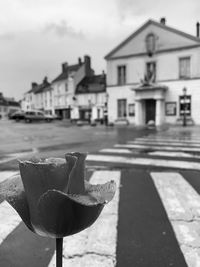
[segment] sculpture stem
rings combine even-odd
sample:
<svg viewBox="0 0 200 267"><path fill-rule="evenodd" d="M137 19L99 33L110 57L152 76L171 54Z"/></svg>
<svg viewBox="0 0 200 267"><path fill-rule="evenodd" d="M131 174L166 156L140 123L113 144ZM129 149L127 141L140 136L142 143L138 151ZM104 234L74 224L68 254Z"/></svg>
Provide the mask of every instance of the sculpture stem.
<svg viewBox="0 0 200 267"><path fill-rule="evenodd" d="M62 267L62 259L63 243L63 238L56 238L56 267Z"/></svg>

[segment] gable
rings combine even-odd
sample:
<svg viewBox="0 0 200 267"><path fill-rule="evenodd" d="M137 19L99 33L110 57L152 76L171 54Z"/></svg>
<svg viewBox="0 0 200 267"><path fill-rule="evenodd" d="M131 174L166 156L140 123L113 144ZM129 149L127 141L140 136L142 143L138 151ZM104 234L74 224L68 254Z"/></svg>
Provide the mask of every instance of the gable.
<svg viewBox="0 0 200 267"><path fill-rule="evenodd" d="M156 48L156 52L162 52L169 50L173 50L183 48L188 48L198 46L200 46L200 39L196 37L167 26L150 20L146 23L134 33L118 46L108 54L105 58L108 59L130 56L135 55L141 55L147 53L146 48L146 38L149 34L153 34L155 37Z"/></svg>

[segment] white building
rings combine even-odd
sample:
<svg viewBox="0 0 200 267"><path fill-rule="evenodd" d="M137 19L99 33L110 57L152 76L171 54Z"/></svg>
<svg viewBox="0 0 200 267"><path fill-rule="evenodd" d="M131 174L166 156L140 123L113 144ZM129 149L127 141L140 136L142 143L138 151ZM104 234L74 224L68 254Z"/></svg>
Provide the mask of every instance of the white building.
<svg viewBox="0 0 200 267"><path fill-rule="evenodd" d="M107 109L106 105L107 101L106 94L106 76L104 72L100 75L94 75L86 77L77 85L76 89L75 104L78 111L80 121L81 120L88 120L92 122L94 121L103 123L105 118L104 117L104 110Z"/></svg>
<svg viewBox="0 0 200 267"><path fill-rule="evenodd" d="M41 84L38 84L34 82L33 82L30 90L24 94L24 98L22 102L22 108L24 111L33 110L40 110L45 112L45 114L54 114L53 97L53 89L47 79L47 77L46 76Z"/></svg>
<svg viewBox="0 0 200 267"><path fill-rule="evenodd" d="M109 121L114 122L122 119L127 121L136 125L144 125L150 121L154 121L156 125L161 125L165 123L191 123L200 124L200 108L199 104L200 94L200 50L199 23L197 23L196 37L166 25L166 21L163 17L159 23L151 20L148 21L124 41L111 51L105 58L107 61L107 91L109 95L108 106Z"/></svg>
<svg viewBox="0 0 200 267"><path fill-rule="evenodd" d="M76 120L79 118L79 114L76 101L75 94L75 89L78 83L87 76L91 76L95 72L91 69L91 65L90 58L88 55L84 56L84 62L81 61L81 58L78 59L78 63L73 65L68 65L68 63L63 63L62 66L62 71L60 75L54 79L52 83L54 98L54 105L55 113L63 118L68 119Z"/></svg>

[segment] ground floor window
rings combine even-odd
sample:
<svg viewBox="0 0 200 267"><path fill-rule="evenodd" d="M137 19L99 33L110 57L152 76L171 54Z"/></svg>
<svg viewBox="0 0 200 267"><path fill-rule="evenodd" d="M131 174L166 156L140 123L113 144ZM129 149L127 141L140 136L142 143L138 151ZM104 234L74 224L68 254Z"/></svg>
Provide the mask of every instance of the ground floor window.
<svg viewBox="0 0 200 267"><path fill-rule="evenodd" d="M176 114L176 102L166 102L165 105L165 112L166 116L175 116Z"/></svg>
<svg viewBox="0 0 200 267"><path fill-rule="evenodd" d="M191 116L191 95L187 95L183 96L180 96L179 99L179 106L180 116L183 116L185 113L187 116Z"/></svg>
<svg viewBox="0 0 200 267"><path fill-rule="evenodd" d="M125 118L127 115L127 100L125 99L118 99L117 102L118 118Z"/></svg>
<svg viewBox="0 0 200 267"><path fill-rule="evenodd" d="M129 116L135 116L135 104L129 104L128 109L129 109L128 112Z"/></svg>

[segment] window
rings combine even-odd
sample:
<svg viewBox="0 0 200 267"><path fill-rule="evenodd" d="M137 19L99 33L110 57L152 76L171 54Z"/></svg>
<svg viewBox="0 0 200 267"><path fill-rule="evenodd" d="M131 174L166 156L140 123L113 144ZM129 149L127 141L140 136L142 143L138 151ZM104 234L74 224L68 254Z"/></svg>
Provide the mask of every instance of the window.
<svg viewBox="0 0 200 267"><path fill-rule="evenodd" d="M191 116L191 95L188 95L184 96L180 96L179 99L179 106L180 116L183 116L185 113L187 116Z"/></svg>
<svg viewBox="0 0 200 267"><path fill-rule="evenodd" d="M117 71L118 85L122 85L126 84L126 66L124 65L120 66L118 66Z"/></svg>
<svg viewBox="0 0 200 267"><path fill-rule="evenodd" d="M156 49L156 38L154 34L152 33L151 33L147 35L146 40L146 49L149 56L152 56Z"/></svg>
<svg viewBox="0 0 200 267"><path fill-rule="evenodd" d="M130 109L128 111L129 113L128 112L129 116L135 116L135 104L129 104L128 108Z"/></svg>
<svg viewBox="0 0 200 267"><path fill-rule="evenodd" d="M146 75L145 80L150 83L154 83L156 80L156 62L147 62L146 65Z"/></svg>
<svg viewBox="0 0 200 267"><path fill-rule="evenodd" d="M68 83L65 83L65 90L67 93L68 89Z"/></svg>
<svg viewBox="0 0 200 267"><path fill-rule="evenodd" d="M185 79L183 78L189 78L190 76L190 57L183 57L185 58L180 58L179 61L179 78Z"/></svg>
<svg viewBox="0 0 200 267"><path fill-rule="evenodd" d="M127 100L125 99L119 99L117 100L118 104L117 102L118 112L118 118L125 118L127 115Z"/></svg>
<svg viewBox="0 0 200 267"><path fill-rule="evenodd" d="M176 102L166 102L165 105L165 112L166 116L175 116L176 114L176 108L177 110L176 106Z"/></svg>

